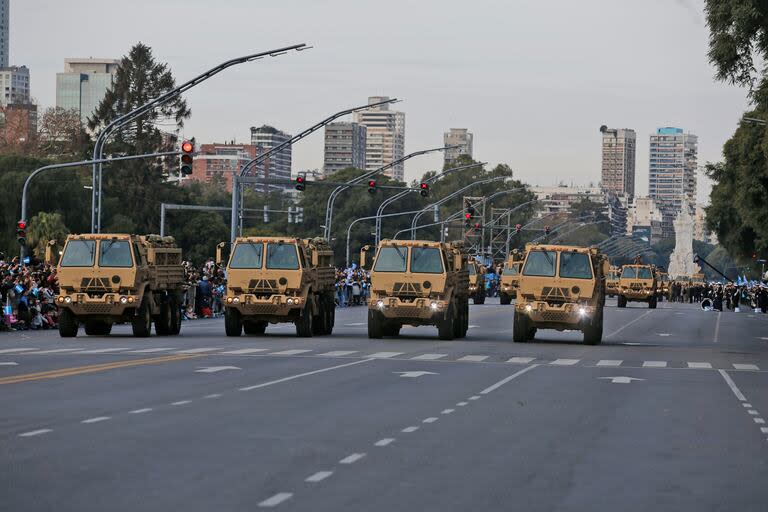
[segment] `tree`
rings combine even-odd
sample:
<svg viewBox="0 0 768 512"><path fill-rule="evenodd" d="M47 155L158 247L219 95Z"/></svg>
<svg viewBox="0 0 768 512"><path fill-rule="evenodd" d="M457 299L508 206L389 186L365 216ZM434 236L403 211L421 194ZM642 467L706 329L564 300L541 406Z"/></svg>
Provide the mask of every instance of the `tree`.
<svg viewBox="0 0 768 512"><path fill-rule="evenodd" d="M134 222L136 231L144 233L157 232L159 227L159 204L164 201L168 202L176 194L174 186L165 181L162 162L155 160L142 160L110 164L104 171L103 209L108 214L103 224L110 225L110 215L128 215ZM117 69L114 82L88 122L89 129L98 132L112 121L176 87L175 80L167 65L157 62L148 46L138 42L121 61ZM107 146L107 153L140 154L172 150L176 140L175 134L191 114L185 102L181 97L151 111L119 130ZM174 134L162 133L158 126L173 126Z"/></svg>
<svg viewBox="0 0 768 512"><path fill-rule="evenodd" d="M59 213L40 212L31 219L29 223L27 235L28 245L34 254L40 259L44 256L47 243L51 240L55 240L61 243L70 232L64 222L62 215Z"/></svg>
<svg viewBox="0 0 768 512"><path fill-rule="evenodd" d="M52 107L46 109L40 118L38 125L38 154L44 157L68 157L72 160L86 159L90 158L91 139L84 127L77 110L69 110L58 107Z"/></svg>

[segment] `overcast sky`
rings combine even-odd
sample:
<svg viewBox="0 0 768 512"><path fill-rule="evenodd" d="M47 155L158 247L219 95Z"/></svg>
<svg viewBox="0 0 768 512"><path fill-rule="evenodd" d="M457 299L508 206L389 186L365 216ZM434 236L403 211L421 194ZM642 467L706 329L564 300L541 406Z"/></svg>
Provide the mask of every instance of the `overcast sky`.
<svg viewBox="0 0 768 512"><path fill-rule="evenodd" d="M703 0L558 0L461 0L303 0L268 2L256 0L63 0L11 0L11 64L29 66L33 95L43 107L55 105L55 73L62 71L65 57L122 57L137 40L152 46L156 58L169 64L179 83L228 58L300 42L311 44L315 49L233 67L189 92L186 97L193 114L183 133L202 142L249 141L249 127L267 123L294 134L338 110L365 103L370 95L387 95L404 100L395 107L406 112L406 153L441 145L443 132L452 127L468 127L475 135L474 158L492 163L507 162L525 182L543 185L598 182L600 175L600 125L637 130L637 194L648 193L648 136L659 126L678 126L699 136L700 163L716 160L747 104L744 90L712 81L713 71L706 58L708 34L703 17ZM323 136L321 130L293 147L293 171L322 167ZM407 179L442 165L439 154L411 159L406 168ZM708 196L708 185L699 186L699 198Z"/></svg>

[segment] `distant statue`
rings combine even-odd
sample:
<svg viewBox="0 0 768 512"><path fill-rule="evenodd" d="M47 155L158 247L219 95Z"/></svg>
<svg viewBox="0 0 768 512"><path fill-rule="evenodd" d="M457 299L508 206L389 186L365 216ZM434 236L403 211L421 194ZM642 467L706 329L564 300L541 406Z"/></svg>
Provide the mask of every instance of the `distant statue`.
<svg viewBox="0 0 768 512"><path fill-rule="evenodd" d="M681 210L673 222L676 239L676 245L670 257L670 261L668 269L668 274L671 279L678 279L689 278L695 274L700 272L701 268L694 263L693 244L693 240L694 220L690 213L690 207L685 201Z"/></svg>

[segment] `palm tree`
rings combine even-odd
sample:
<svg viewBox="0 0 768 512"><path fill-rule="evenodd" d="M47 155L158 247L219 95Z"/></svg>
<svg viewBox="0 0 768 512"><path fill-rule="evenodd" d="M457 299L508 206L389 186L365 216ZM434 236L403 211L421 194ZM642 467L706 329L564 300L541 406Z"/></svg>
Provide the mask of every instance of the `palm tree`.
<svg viewBox="0 0 768 512"><path fill-rule="evenodd" d="M50 240L56 240L62 242L70 232L64 223L62 215L59 213L40 212L31 219L27 231L28 244L35 255L39 258L45 254L45 248Z"/></svg>

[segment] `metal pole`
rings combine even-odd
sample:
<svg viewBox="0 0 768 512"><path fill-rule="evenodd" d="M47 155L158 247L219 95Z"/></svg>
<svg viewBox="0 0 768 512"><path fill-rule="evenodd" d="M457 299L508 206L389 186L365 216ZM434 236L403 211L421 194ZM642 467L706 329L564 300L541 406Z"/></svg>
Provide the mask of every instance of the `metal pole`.
<svg viewBox="0 0 768 512"><path fill-rule="evenodd" d="M161 203L161 210L160 231L160 235L161 237L165 236L165 221L166 207L166 203Z"/></svg>
<svg viewBox="0 0 768 512"><path fill-rule="evenodd" d="M233 187L232 190L231 207L230 242L233 244L237 236L238 217L239 207L239 201L238 203L239 196L238 191L240 186L239 181L239 177L237 173L233 171L232 183Z"/></svg>
<svg viewBox="0 0 768 512"><path fill-rule="evenodd" d="M350 244L351 230L354 225L359 222L366 220L376 219L378 217L391 217L410 214L416 213L421 210L416 210L412 211L400 212L378 216L373 216L363 217L353 220L350 224L347 231L346 248L346 262L347 266L349 265L350 251Z"/></svg>

